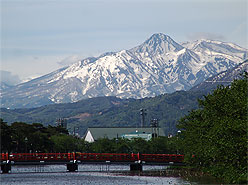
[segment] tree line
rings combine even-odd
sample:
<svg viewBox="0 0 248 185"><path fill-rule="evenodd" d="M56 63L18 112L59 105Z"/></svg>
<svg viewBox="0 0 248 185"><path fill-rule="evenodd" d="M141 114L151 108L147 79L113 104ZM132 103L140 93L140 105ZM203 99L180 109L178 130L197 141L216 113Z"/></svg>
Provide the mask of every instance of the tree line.
<svg viewBox="0 0 248 185"><path fill-rule="evenodd" d="M175 153L177 152L175 140L174 138L161 137L155 138L149 141L140 138L136 138L131 140L121 138L115 139L102 138L92 143L87 142L83 139L72 135L69 135L67 130L60 126L48 126L46 127L39 123L28 124L21 122L15 122L9 125L0 118L1 130L1 152L27 153L32 152L76 152L99 153L165 153Z"/></svg>

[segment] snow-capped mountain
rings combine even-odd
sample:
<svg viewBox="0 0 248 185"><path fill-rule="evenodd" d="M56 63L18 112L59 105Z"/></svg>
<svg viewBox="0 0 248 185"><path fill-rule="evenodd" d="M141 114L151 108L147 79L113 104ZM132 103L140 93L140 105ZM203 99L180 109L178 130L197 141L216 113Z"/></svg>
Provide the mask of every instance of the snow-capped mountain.
<svg viewBox="0 0 248 185"><path fill-rule="evenodd" d="M5 90L12 87L12 85L8 85L10 84L4 82L0 82L0 90Z"/></svg>
<svg viewBox="0 0 248 185"><path fill-rule="evenodd" d="M217 86L222 85L227 86L231 84L235 79L240 79L244 77L242 76L246 71L248 74L248 60L246 60L233 68L229 69L211 77L207 79L203 82L197 85L190 89L190 91L203 91L207 93L217 88Z"/></svg>
<svg viewBox="0 0 248 185"><path fill-rule="evenodd" d="M210 56L211 57L213 58L215 57L219 57L219 60L228 59L234 61L241 59L239 58L245 59L248 57L247 54L247 49L242 48L232 43L229 43L217 41L203 39L188 43L184 43L181 45L193 51L197 54L201 56L201 60L205 60L208 61Z"/></svg>
<svg viewBox="0 0 248 185"><path fill-rule="evenodd" d="M209 77L233 67L242 62L247 56L248 50L230 43L206 40L201 40L190 43L179 44L167 35L161 33L150 36L150 38L140 45L131 49L114 52L106 53L98 57L92 57L79 61L68 67L63 68L44 76L16 86L1 93L1 106L13 108L20 107L31 107L54 103L73 102L86 98L101 96L116 96L122 98L141 98L154 96L165 93L171 93L178 90L187 90L203 81Z"/></svg>

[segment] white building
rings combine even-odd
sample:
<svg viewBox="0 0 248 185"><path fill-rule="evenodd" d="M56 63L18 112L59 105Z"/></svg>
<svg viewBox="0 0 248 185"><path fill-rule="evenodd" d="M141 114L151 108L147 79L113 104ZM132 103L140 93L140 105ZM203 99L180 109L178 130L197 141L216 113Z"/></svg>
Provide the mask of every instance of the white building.
<svg viewBox="0 0 248 185"><path fill-rule="evenodd" d="M106 138L111 139L124 137L129 139L137 137L146 139L147 140L152 139L150 138L154 136L154 128L148 127L137 128L135 127L89 127L86 132L84 138L85 141L89 142L93 142L100 138ZM159 136L165 136L163 129L158 129L157 133L158 133Z"/></svg>

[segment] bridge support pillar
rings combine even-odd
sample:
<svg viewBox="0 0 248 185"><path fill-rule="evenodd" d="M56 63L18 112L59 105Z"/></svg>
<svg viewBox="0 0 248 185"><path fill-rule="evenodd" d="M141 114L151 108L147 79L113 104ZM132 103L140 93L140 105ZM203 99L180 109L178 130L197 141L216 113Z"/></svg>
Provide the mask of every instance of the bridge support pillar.
<svg viewBox="0 0 248 185"><path fill-rule="evenodd" d="M78 164L74 163L69 163L71 164L67 164L67 171L72 172L74 172L78 170Z"/></svg>
<svg viewBox="0 0 248 185"><path fill-rule="evenodd" d="M11 172L11 164L9 163L5 163L7 164L1 164L1 167L2 173L9 173L10 170Z"/></svg>
<svg viewBox="0 0 248 185"><path fill-rule="evenodd" d="M130 171L140 171L141 173L142 169L142 164L140 163L136 163L134 164L130 164Z"/></svg>

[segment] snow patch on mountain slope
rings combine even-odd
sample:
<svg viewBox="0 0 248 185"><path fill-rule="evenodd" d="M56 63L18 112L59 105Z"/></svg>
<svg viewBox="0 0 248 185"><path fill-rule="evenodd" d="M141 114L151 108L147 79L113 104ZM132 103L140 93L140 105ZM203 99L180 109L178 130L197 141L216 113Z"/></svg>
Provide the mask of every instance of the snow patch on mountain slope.
<svg viewBox="0 0 248 185"><path fill-rule="evenodd" d="M159 33L152 36L139 46L126 50L115 52L104 53L98 57L92 57L77 62L66 68L61 69L49 74L26 83L17 86L1 93L2 102L2 106L9 107L15 107L16 102L20 102L18 106L28 97L27 102L39 102L34 105L43 105L43 103L52 102L58 103L67 102L74 102L84 98L103 96L115 96L123 98L141 98L154 96L166 93L171 93L178 90L187 90L203 81L209 77L233 67L244 61L247 56L247 49L242 48L231 43L207 40L200 40L190 43L179 44L167 35ZM28 104L24 106L33 106Z"/></svg>

